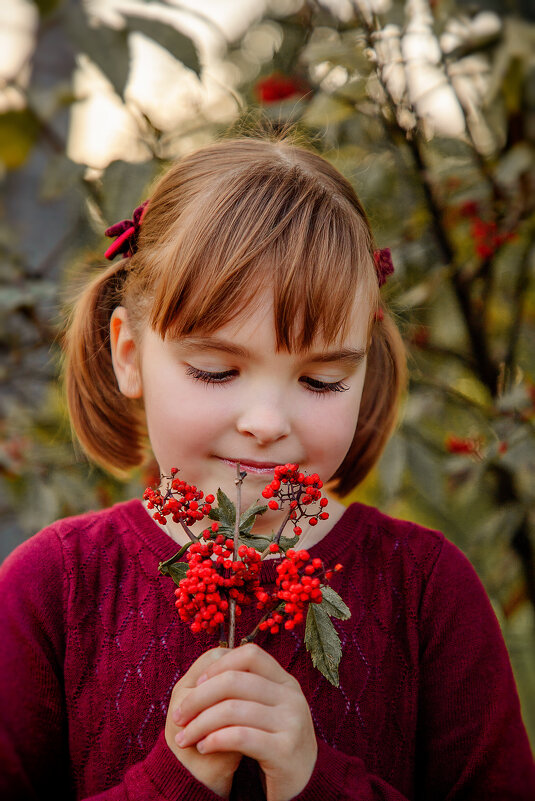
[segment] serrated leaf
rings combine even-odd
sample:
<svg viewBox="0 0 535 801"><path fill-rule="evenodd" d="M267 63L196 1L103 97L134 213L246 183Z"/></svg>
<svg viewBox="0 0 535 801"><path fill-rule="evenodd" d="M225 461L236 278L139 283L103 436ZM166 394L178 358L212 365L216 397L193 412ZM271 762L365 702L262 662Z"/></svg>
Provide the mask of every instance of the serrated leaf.
<svg viewBox="0 0 535 801"><path fill-rule="evenodd" d="M220 513L218 508L217 507L213 507L207 516L208 516L208 518L214 521L219 521L220 519Z"/></svg>
<svg viewBox="0 0 535 801"><path fill-rule="evenodd" d="M335 590L328 586L321 587L323 599L320 606L326 611L329 616L337 618L337 619L346 620L351 617L351 612L350 610Z"/></svg>
<svg viewBox="0 0 535 801"><path fill-rule="evenodd" d="M240 534L249 534L253 526L257 516L264 514L268 507L264 504L254 503L246 510L241 514L239 524Z"/></svg>
<svg viewBox="0 0 535 801"><path fill-rule="evenodd" d="M236 518L236 510L235 506L228 496L219 488L217 491L217 499L220 517L219 518L221 524L228 527L233 530Z"/></svg>
<svg viewBox="0 0 535 801"><path fill-rule="evenodd" d="M342 653L339 637L327 612L319 605L311 603L308 609L305 632L305 645L311 656L313 665L323 674L328 681L336 687L339 686L338 666Z"/></svg>
<svg viewBox="0 0 535 801"><path fill-rule="evenodd" d="M129 15L125 15L129 30L141 33L159 44L184 65L195 72L199 76L201 71L201 67L197 50L191 38L185 35L169 24L155 20Z"/></svg>

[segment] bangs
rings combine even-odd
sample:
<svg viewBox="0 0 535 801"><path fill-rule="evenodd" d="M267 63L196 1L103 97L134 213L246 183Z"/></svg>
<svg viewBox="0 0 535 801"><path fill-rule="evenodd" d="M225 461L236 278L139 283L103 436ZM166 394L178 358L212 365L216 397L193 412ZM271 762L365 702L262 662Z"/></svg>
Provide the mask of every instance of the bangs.
<svg viewBox="0 0 535 801"><path fill-rule="evenodd" d="M378 303L379 292L368 225L357 199L352 202L350 185L319 156L305 155L324 164L336 176L337 186L329 176L318 176L318 169L279 157L266 163L265 159L218 171L210 187L189 195L180 208L175 204L173 220L161 237L151 236L150 227L151 211L161 218L163 209L172 206L165 192L157 192L149 205L144 225L153 244L143 250L150 255L151 286L146 286L152 299L151 327L163 337L167 334L177 338L197 333L211 334L238 316L252 314L266 289L273 293L277 348L291 351L309 349L316 338L329 343L343 335L352 318L356 297L363 305L363 312L372 319Z"/></svg>

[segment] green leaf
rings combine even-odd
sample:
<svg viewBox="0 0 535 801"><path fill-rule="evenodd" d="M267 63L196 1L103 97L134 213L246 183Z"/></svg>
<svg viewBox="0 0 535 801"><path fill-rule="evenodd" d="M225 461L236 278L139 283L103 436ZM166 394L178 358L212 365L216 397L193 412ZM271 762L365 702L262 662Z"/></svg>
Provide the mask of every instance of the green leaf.
<svg viewBox="0 0 535 801"><path fill-rule="evenodd" d="M55 200L63 196L74 187L81 184L86 168L84 165L74 163L62 153L48 159L47 163L43 172L40 190L40 199L47 201Z"/></svg>
<svg viewBox="0 0 535 801"><path fill-rule="evenodd" d="M272 540L269 538L258 537L253 535L241 534L239 538L240 543L253 548L260 552L264 551L268 547Z"/></svg>
<svg viewBox="0 0 535 801"><path fill-rule="evenodd" d="M264 504L254 503L245 511L241 514L239 524L240 534L249 534L253 526L257 516L265 513L268 507Z"/></svg>
<svg viewBox="0 0 535 801"><path fill-rule="evenodd" d="M310 653L313 665L323 674L328 681L336 687L339 686L338 666L342 653L339 637L326 611L319 605L311 603L308 609L305 632L305 646Z"/></svg>
<svg viewBox="0 0 535 801"><path fill-rule="evenodd" d="M66 18L67 22L67 31L71 41L77 50L83 52L97 65L112 84L117 94L122 97L127 82L129 69L128 30L116 30L102 25L97 28L90 27L83 11L77 4L70 4L67 10Z"/></svg>
<svg viewBox="0 0 535 801"><path fill-rule="evenodd" d="M285 553L291 548L293 548L299 541L299 537L295 536L291 538L286 538L288 537L281 536L279 543L280 549Z"/></svg>
<svg viewBox="0 0 535 801"><path fill-rule="evenodd" d="M326 611L329 616L337 618L337 619L346 620L351 617L351 612L347 606L335 590L328 586L322 586L322 593L323 599L320 607Z"/></svg>
<svg viewBox="0 0 535 801"><path fill-rule="evenodd" d="M197 50L191 38L180 32L170 24L150 19L126 15L125 16L129 29L140 33L155 41L167 50L178 60L188 68L192 70L199 76L201 71L201 67Z"/></svg>
<svg viewBox="0 0 535 801"><path fill-rule="evenodd" d="M167 560L159 563L158 568L159 572L165 575L168 575L168 568L172 565L180 560L184 554L189 548L193 542L188 542L180 548L179 551Z"/></svg>
<svg viewBox="0 0 535 801"><path fill-rule="evenodd" d="M146 191L154 176L156 166L154 161L134 163L117 160L110 163L102 176L102 213L105 221L110 225L122 219L130 219L134 209L140 202L146 198Z"/></svg>
<svg viewBox="0 0 535 801"><path fill-rule="evenodd" d="M176 585L178 586L181 580L186 577L189 568L189 564L185 562L178 562L171 565L167 568L168 574L173 580Z"/></svg>
<svg viewBox="0 0 535 801"><path fill-rule="evenodd" d="M41 17L45 17L49 15L54 11L62 4L63 0L33 0L34 4L37 8Z"/></svg>
<svg viewBox="0 0 535 801"><path fill-rule="evenodd" d="M329 124L339 123L345 121L354 114L354 110L349 102L334 96L320 92L313 97L300 121L305 125L315 128L323 128Z"/></svg>
<svg viewBox="0 0 535 801"><path fill-rule="evenodd" d="M217 499L219 511L219 519L222 524L233 530L236 518L236 510L235 506L226 494L219 488L217 491Z"/></svg>

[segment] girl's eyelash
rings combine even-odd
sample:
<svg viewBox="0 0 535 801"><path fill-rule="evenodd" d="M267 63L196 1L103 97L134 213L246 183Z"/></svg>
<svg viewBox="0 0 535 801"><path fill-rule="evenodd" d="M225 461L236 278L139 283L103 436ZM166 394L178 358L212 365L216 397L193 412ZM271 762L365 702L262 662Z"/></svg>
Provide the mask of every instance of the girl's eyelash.
<svg viewBox="0 0 535 801"><path fill-rule="evenodd" d="M213 383L215 384L224 383L237 374L237 370L231 370L219 372L214 372L202 370L189 365L188 365L185 372L194 379L207 383Z"/></svg>
<svg viewBox="0 0 535 801"><path fill-rule="evenodd" d="M325 382L305 376L298 380L304 384L307 389L317 394L324 394L328 392L343 392L348 390L349 388L343 381L331 382Z"/></svg>
<svg viewBox="0 0 535 801"><path fill-rule="evenodd" d="M230 370L218 372L213 372L204 370L188 365L185 372L194 379L206 383L221 384L227 382L237 374L238 370ZM306 376L304 376L298 380L305 386L307 390L317 394L325 394L329 392L342 392L346 391L350 388L341 381L333 382L325 382Z"/></svg>

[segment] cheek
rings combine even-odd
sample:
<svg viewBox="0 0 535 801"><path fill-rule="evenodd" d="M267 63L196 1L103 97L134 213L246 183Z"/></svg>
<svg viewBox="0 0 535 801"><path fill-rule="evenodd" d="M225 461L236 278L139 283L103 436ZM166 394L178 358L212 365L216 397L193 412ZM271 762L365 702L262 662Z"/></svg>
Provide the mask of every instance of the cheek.
<svg viewBox="0 0 535 801"><path fill-rule="evenodd" d="M145 394L145 407L150 440L154 448L164 449L169 446L187 453L199 448L205 443L214 438L228 416L226 406L222 401L217 399L217 392L213 388L195 384L183 376L174 377L168 375L164 382L157 379L151 383L146 384L149 388Z"/></svg>
<svg viewBox="0 0 535 801"><path fill-rule="evenodd" d="M332 475L343 460L352 443L358 419L358 409L360 401L360 394L352 399L344 399L344 403L333 406L322 413L317 414L312 428L314 434L309 440L313 450L315 459L324 463L324 471Z"/></svg>

